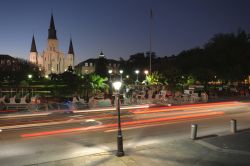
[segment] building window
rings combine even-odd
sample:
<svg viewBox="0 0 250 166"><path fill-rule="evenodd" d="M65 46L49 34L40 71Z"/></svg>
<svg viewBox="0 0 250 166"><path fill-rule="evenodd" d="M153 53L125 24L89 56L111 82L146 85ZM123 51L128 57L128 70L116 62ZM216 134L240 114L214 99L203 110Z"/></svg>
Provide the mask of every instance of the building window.
<svg viewBox="0 0 250 166"><path fill-rule="evenodd" d="M110 62L109 65L110 66L112 66Z"/></svg>
<svg viewBox="0 0 250 166"><path fill-rule="evenodd" d="M90 62L90 66L93 66L92 62L91 64Z"/></svg>
<svg viewBox="0 0 250 166"><path fill-rule="evenodd" d="M85 63L85 66L88 66L88 63Z"/></svg>

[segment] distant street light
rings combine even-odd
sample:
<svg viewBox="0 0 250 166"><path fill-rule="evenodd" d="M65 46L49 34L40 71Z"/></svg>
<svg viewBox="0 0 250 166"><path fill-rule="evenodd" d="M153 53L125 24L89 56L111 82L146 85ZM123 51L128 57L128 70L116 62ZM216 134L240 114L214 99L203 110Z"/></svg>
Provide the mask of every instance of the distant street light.
<svg viewBox="0 0 250 166"><path fill-rule="evenodd" d="M110 76L110 83L111 81L111 75L113 71L111 70L112 69L108 70L108 72Z"/></svg>
<svg viewBox="0 0 250 166"><path fill-rule="evenodd" d="M28 86L30 89L31 78L32 80L32 74L28 74ZM33 89L32 91L32 97L33 95Z"/></svg>
<svg viewBox="0 0 250 166"><path fill-rule="evenodd" d="M32 75L30 74L28 74L28 79L32 79Z"/></svg>
<svg viewBox="0 0 250 166"><path fill-rule="evenodd" d="M112 97L112 85L111 76L113 71L111 69L109 70L108 71L110 77L109 80L109 85L110 83L109 88L110 100Z"/></svg>
<svg viewBox="0 0 250 166"><path fill-rule="evenodd" d="M139 70L135 70L135 72L137 76L136 83L140 82L139 81L138 78Z"/></svg>
<svg viewBox="0 0 250 166"><path fill-rule="evenodd" d="M123 145L123 140L121 127L120 112L120 101L119 97L120 97L119 91L121 87L122 83L123 82L117 81L113 83L114 88L116 91L116 107L118 118L118 128L117 143L117 151L116 155L119 157L120 157L124 156Z"/></svg>
<svg viewBox="0 0 250 166"><path fill-rule="evenodd" d="M150 71L146 70L144 71L145 77L145 83L147 86L147 76L149 72Z"/></svg>
<svg viewBox="0 0 250 166"><path fill-rule="evenodd" d="M121 83L123 81L122 74L123 74L123 70L120 70L119 72L121 76Z"/></svg>
<svg viewBox="0 0 250 166"><path fill-rule="evenodd" d="M182 74L181 78L182 78L181 86L182 84L182 93L184 93L184 78L185 78Z"/></svg>

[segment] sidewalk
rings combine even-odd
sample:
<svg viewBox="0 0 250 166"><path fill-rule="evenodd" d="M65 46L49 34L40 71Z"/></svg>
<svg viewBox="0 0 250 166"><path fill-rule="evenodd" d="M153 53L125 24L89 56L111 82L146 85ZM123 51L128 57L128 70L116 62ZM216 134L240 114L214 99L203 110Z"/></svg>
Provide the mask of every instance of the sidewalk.
<svg viewBox="0 0 250 166"><path fill-rule="evenodd" d="M72 166L152 166L156 165L163 166L208 166L222 166L220 165L233 166L239 165L242 166L250 166L250 144L249 140L250 136L250 130L246 130L246 131L228 135L207 138L196 140L186 139L169 142L158 144L153 144L145 146L136 147L129 149L124 148L125 156L121 157L115 157L115 151L108 152L95 154L91 155L65 159L57 161L49 162L45 163L35 164L32 166Z"/></svg>

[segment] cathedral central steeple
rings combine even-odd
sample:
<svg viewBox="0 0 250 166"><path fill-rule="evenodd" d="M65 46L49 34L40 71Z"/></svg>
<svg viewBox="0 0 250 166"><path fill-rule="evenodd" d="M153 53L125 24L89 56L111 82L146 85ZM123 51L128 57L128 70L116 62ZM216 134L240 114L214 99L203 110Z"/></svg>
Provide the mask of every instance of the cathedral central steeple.
<svg viewBox="0 0 250 166"><path fill-rule="evenodd" d="M70 43L69 47L68 54L70 54L74 55L74 51L72 41L72 39L70 39Z"/></svg>
<svg viewBox="0 0 250 166"><path fill-rule="evenodd" d="M50 26L48 30L48 39L57 39L56 31L53 17L53 14L51 14Z"/></svg>

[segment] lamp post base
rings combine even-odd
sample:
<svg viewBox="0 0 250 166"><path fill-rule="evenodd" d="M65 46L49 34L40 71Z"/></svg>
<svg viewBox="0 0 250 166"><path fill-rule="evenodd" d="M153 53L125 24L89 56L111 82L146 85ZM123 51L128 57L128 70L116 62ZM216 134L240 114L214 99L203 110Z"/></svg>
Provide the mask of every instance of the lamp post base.
<svg viewBox="0 0 250 166"><path fill-rule="evenodd" d="M116 155L117 157L121 157L124 156L123 145L123 139L121 133L119 133L117 139L117 144L118 148L117 146L118 149Z"/></svg>
<svg viewBox="0 0 250 166"><path fill-rule="evenodd" d="M121 152L117 151L116 155L117 157L121 157L124 156L124 151Z"/></svg>

